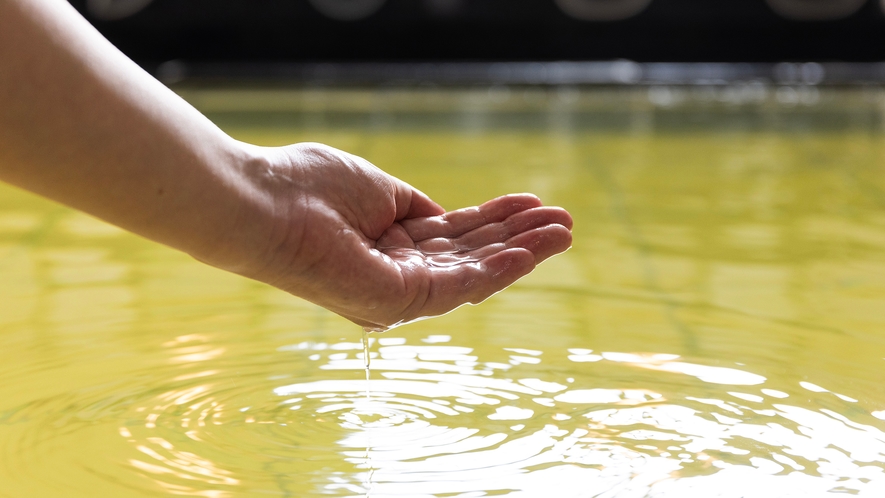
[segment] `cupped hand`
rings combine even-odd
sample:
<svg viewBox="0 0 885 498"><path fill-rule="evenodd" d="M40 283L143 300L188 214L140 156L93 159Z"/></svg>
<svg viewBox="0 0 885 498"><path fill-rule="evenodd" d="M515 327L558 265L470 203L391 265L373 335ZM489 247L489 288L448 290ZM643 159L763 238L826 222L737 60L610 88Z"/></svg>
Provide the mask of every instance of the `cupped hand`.
<svg viewBox="0 0 885 498"><path fill-rule="evenodd" d="M496 198L477 206L447 212L424 194L356 156L319 144L297 144L280 150L269 177L286 179L275 186L274 211L278 217L269 262L257 278L333 311L368 329L380 330L425 317L441 315L467 303L479 303L533 270L542 261L570 247L572 218L563 208L545 206L532 194L513 194Z"/></svg>

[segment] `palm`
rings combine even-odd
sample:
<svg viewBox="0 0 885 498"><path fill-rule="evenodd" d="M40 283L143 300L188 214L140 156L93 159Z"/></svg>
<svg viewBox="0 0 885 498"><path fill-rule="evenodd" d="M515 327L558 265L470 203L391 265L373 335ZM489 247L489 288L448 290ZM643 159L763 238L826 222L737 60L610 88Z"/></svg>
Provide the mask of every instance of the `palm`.
<svg viewBox="0 0 885 498"><path fill-rule="evenodd" d="M323 178L334 178L334 184L324 182L307 196L306 226L303 238L310 246L300 250L311 254L309 267L283 288L313 301L367 328L380 329L424 317L440 315L466 303L478 303L530 272L541 261L568 248L571 241L571 216L561 208L542 206L538 198L530 194L518 194L499 197L478 206L445 213L443 209L420 192L354 156L336 157L331 168L346 166L336 175L325 174Z"/></svg>

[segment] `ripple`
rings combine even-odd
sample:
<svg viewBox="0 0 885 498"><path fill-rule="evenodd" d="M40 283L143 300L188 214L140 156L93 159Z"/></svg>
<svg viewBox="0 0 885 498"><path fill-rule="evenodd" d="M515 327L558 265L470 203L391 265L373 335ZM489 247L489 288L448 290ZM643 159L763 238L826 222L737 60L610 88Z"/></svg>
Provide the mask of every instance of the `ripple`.
<svg viewBox="0 0 885 498"><path fill-rule="evenodd" d="M259 493L356 496L472 496L506 494L533 496L817 496L836 491L875 495L885 489L885 446L881 410L808 380L768 379L741 365L715 365L670 354L577 349L555 350L485 349L482 354L442 336L411 339L384 336L372 346L372 379L361 378L366 359L360 342L304 342L282 347L270 354L228 356L204 336L194 335L167 342L169 367L144 373L140 386L121 381L36 402L4 413L0 426L20 427L8 450L25 454L25 463L6 462L7 472L47 457L65 437L83 441L94 431L113 423L121 446L115 454L121 472L140 475L138 480L107 472L108 461L88 462L99 479L123 480L136 489L214 498ZM64 470L51 477L63 484Z"/></svg>

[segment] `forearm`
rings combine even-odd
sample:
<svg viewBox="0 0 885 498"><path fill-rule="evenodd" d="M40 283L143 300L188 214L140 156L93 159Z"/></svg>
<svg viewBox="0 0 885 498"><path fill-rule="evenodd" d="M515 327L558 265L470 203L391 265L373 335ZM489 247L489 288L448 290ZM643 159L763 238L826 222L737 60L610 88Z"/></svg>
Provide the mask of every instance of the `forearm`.
<svg viewBox="0 0 885 498"><path fill-rule="evenodd" d="M547 208L533 195L504 196L475 207L448 213L427 196L358 157L316 143L266 149L236 142L114 48L63 0L0 0L0 179L90 213L146 237L187 252L208 263L265 282L326 307L359 324L376 329L447 312L467 302L478 303L532 270L539 262L570 247L572 218L561 208Z"/></svg>
<svg viewBox="0 0 885 498"><path fill-rule="evenodd" d="M64 0L0 0L0 179L87 212L149 238L211 260L206 250L223 243L238 216L261 200L248 197L260 195L244 180L260 161L250 149L230 138L200 113L138 67L103 38Z"/></svg>

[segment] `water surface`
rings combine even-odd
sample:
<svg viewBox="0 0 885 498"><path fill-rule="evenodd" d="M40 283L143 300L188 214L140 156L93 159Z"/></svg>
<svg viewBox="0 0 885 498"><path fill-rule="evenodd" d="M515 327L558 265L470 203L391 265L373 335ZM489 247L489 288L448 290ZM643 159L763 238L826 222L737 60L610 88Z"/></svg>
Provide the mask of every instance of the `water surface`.
<svg viewBox="0 0 885 498"><path fill-rule="evenodd" d="M367 384L361 329L324 310L266 286L213 270L184 256L10 187L0 187L0 497L184 496L631 497L811 497L839 493L881 497L885 492L885 163L882 127L885 99L879 90L836 91L749 85L728 88L609 90L486 88L468 90L300 91L187 90L181 92L237 138L269 145L314 139L362 155L453 209L509 192L530 191L573 212L575 247L487 303L370 337L371 377Z"/></svg>

